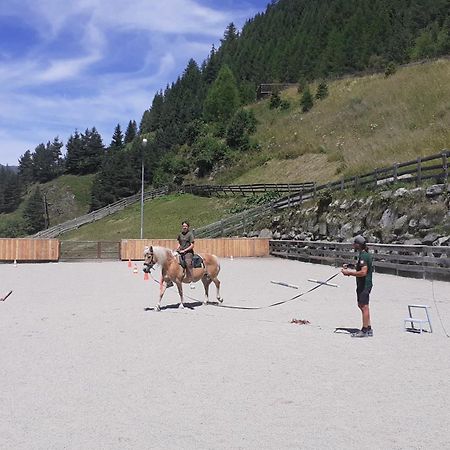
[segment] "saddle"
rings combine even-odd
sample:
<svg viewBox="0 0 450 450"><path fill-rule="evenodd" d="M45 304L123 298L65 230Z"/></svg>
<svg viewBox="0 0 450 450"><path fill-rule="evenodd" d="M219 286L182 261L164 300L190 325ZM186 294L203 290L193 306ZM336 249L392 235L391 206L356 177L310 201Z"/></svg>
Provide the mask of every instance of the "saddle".
<svg viewBox="0 0 450 450"><path fill-rule="evenodd" d="M192 260L192 267L195 268L205 268L204 262L202 257L198 254L194 254ZM182 269L186 269L186 264L185 260L182 255L178 255L178 260L179 264L184 268Z"/></svg>

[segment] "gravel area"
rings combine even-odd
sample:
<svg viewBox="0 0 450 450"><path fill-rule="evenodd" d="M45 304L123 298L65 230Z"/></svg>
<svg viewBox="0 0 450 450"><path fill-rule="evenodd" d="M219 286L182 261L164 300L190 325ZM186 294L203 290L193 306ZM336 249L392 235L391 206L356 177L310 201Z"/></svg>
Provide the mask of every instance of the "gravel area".
<svg viewBox="0 0 450 450"><path fill-rule="evenodd" d="M247 311L197 305L203 298L202 285L184 289L192 308L177 309L178 296L174 287L167 290L161 313L149 309L157 303L158 285L153 281L144 281L140 266L137 275L123 262L72 263L0 265L0 297L12 289L14 293L0 305L0 449L323 449L450 449L450 344L438 316L450 334L450 284L375 274L371 302L374 337L359 339L333 332L336 327L360 328L360 313L356 306L354 278L339 276L333 280L339 287L322 287L295 301L271 308ZM333 267L272 258L221 259L222 296L226 305L260 306L287 299L312 287L309 278L324 279L339 271ZM434 333L414 334L402 330L408 303L430 304ZM271 280L299 285L299 290L272 284ZM309 326L290 323L292 319L309 320ZM215 298L215 286L211 286L211 298Z"/></svg>

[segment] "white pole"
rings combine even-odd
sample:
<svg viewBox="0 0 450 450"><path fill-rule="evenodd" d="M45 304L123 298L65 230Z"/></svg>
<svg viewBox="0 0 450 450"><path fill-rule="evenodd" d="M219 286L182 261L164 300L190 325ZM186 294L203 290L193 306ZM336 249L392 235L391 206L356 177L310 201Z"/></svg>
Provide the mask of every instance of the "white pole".
<svg viewBox="0 0 450 450"><path fill-rule="evenodd" d="M140 239L143 239L143 233L144 213L144 155L142 151L141 178L141 207L140 228ZM147 139L143 138L142 143L143 147L145 147L147 143Z"/></svg>

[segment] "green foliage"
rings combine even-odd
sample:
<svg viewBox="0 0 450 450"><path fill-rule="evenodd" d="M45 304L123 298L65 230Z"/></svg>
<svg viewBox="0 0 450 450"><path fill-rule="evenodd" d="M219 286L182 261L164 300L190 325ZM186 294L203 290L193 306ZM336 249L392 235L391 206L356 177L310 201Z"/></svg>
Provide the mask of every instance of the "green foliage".
<svg viewBox="0 0 450 450"><path fill-rule="evenodd" d="M256 118L253 112L248 110L240 109L235 114L229 124L226 134L226 142L228 146L234 149L238 149L243 151L248 150L250 144L250 140L249 136L256 131Z"/></svg>
<svg viewBox="0 0 450 450"><path fill-rule="evenodd" d="M281 103L281 99L278 91L274 91L276 92L273 92L270 98L269 107L271 109L276 109L280 107Z"/></svg>
<svg viewBox="0 0 450 450"><path fill-rule="evenodd" d="M116 126L113 134L111 143L109 148L114 151L115 150L119 150L123 148L124 144L124 139L123 134L121 130L120 124L116 124L118 125Z"/></svg>
<svg viewBox="0 0 450 450"><path fill-rule="evenodd" d="M9 213L16 210L20 203L21 199L21 184L20 180L19 175L14 172L10 168L0 165L0 213Z"/></svg>
<svg viewBox="0 0 450 450"><path fill-rule="evenodd" d="M204 105L204 116L206 120L211 122L226 123L231 117L240 105L240 101L239 92L235 78L232 72L228 66L224 65L220 70L216 80L214 82L208 91Z"/></svg>
<svg viewBox="0 0 450 450"><path fill-rule="evenodd" d="M202 178L211 171L215 164L223 160L227 153L227 147L221 140L210 135L203 136L195 142L192 148L192 154L195 166L197 167L198 171L197 175Z"/></svg>
<svg viewBox="0 0 450 450"><path fill-rule="evenodd" d="M323 81L319 83L316 94L316 99L322 99L326 98L329 94L328 89L328 85L326 84L327 83Z"/></svg>
<svg viewBox="0 0 450 450"><path fill-rule="evenodd" d="M304 90L301 99L300 103L301 105L302 111L305 112L309 111L313 106L314 102L313 103L313 99L309 86L306 86Z"/></svg>
<svg viewBox="0 0 450 450"><path fill-rule="evenodd" d="M127 127L125 134L124 141L125 144L128 144L132 142L136 137L138 133L137 132L137 125L135 120L130 120Z"/></svg>
<svg viewBox="0 0 450 450"><path fill-rule="evenodd" d="M25 222L25 231L29 234L33 234L45 228L45 217L44 200L38 185L34 190L32 194L29 198L25 206L24 210L23 215Z"/></svg>
<svg viewBox="0 0 450 450"><path fill-rule="evenodd" d="M385 70L385 77L387 78L391 76L396 73L397 69L397 67L395 63L394 62L390 62L387 66Z"/></svg>
<svg viewBox="0 0 450 450"><path fill-rule="evenodd" d="M285 111L289 109L290 109L291 105L289 101L287 100L282 100L280 104L280 109L284 111Z"/></svg>
<svg viewBox="0 0 450 450"><path fill-rule="evenodd" d="M241 204L233 206L230 210L230 213L234 214L263 205L270 203L277 200L282 197L281 193L273 191L269 191L262 194L255 194L245 197L243 202Z"/></svg>
<svg viewBox="0 0 450 450"><path fill-rule="evenodd" d="M448 53L450 50L450 17L446 19L441 29L436 21L434 22L421 32L414 42L414 46L410 51L411 60L430 58L434 57L438 55Z"/></svg>

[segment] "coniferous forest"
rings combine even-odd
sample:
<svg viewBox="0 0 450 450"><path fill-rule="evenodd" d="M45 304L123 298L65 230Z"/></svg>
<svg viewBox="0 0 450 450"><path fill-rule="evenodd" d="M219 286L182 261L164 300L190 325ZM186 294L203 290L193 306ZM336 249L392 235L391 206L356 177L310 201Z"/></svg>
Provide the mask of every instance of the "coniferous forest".
<svg viewBox="0 0 450 450"><path fill-rule="evenodd" d="M262 83L278 82L305 83L368 70L384 71L393 66L450 53L450 0L279 0L270 2L265 11L248 20L239 32L232 23L227 27L218 48L213 47L201 65L191 59L181 75L149 100L149 108L143 113L139 126L131 119L124 133L118 123L110 144L105 146L102 138L94 126L83 133L76 131L66 141L66 155L61 154L63 143L57 138L46 144L39 144L33 152L27 151L20 157L18 174L0 167L0 213L13 211L18 207L22 195L29 185L48 181L62 174L96 174L93 185L91 207L95 209L138 191L140 187L140 167L143 159L146 168L145 181L147 185L180 184L187 178L206 176L219 167L231 163L237 155L259 146L252 137L257 124L253 113L242 107L256 100L257 87ZM144 147L141 140L145 137L149 143Z"/></svg>

